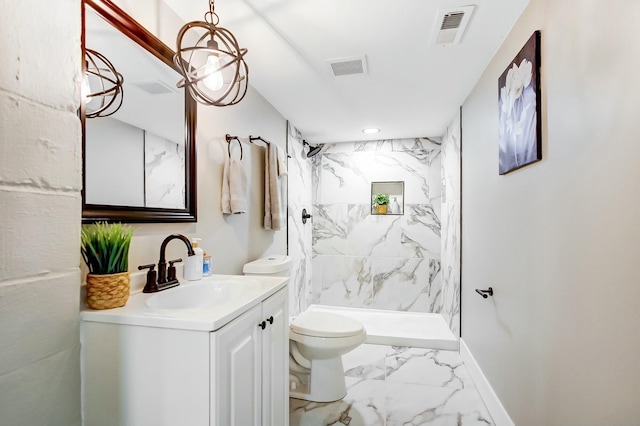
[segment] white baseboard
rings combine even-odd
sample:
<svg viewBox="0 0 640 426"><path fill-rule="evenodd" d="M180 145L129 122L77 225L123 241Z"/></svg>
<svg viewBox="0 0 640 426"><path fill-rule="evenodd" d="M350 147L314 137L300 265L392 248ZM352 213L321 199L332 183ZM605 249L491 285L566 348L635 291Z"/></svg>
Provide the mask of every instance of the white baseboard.
<svg viewBox="0 0 640 426"><path fill-rule="evenodd" d="M461 337L460 342L460 355L476 387L496 426L515 426L515 424L507 412L480 368L463 339Z"/></svg>

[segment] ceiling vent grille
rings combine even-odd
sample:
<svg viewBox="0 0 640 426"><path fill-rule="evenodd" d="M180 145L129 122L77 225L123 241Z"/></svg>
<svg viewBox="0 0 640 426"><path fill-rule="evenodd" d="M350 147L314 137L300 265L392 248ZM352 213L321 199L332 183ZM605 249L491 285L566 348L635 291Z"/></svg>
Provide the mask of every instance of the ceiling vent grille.
<svg viewBox="0 0 640 426"><path fill-rule="evenodd" d="M330 60L328 61L332 72L335 77L347 75L362 74L367 74L366 57L361 55L360 57L342 58L344 59Z"/></svg>
<svg viewBox="0 0 640 426"><path fill-rule="evenodd" d="M471 17L475 6L467 6L449 10L439 10L436 19L436 33L434 39L434 43L437 45L444 45L459 44Z"/></svg>
<svg viewBox="0 0 640 426"><path fill-rule="evenodd" d="M443 19L440 30L444 30L457 29L459 28L465 13L460 11L446 14Z"/></svg>

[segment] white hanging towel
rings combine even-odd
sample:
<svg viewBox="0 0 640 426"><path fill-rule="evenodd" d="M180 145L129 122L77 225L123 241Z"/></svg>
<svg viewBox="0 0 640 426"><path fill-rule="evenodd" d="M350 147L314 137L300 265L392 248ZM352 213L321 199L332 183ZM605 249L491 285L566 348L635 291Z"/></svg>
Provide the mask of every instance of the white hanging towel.
<svg viewBox="0 0 640 426"><path fill-rule="evenodd" d="M246 213L247 209L247 202L246 198L247 188L247 177L241 159L227 157L226 156L223 171L221 202L223 214L237 214Z"/></svg>
<svg viewBox="0 0 640 426"><path fill-rule="evenodd" d="M277 230L281 230L284 218L281 212L279 177L288 173L287 172L281 150L278 146L268 143L266 147L265 156L265 208L264 225L265 229Z"/></svg>
<svg viewBox="0 0 640 426"><path fill-rule="evenodd" d="M230 159L227 155L224 162L222 182L221 201L221 208L223 214L231 214L230 194L229 175L230 163Z"/></svg>
<svg viewBox="0 0 640 426"><path fill-rule="evenodd" d="M247 191L247 177L241 160L233 158L230 160L229 177L230 203L230 209L233 214L241 214L247 212L247 201L246 197Z"/></svg>

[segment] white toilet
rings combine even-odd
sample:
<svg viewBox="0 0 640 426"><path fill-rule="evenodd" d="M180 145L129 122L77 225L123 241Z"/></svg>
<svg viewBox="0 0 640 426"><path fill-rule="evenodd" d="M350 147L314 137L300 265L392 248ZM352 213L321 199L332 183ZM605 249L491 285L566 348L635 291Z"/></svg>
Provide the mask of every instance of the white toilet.
<svg viewBox="0 0 640 426"><path fill-rule="evenodd" d="M363 324L351 318L336 314L323 312L306 311L300 314L290 322L289 342L290 352L290 397L317 402L329 402L341 399L347 394L345 382L342 356L362 344L366 339L366 333ZM246 275L290 276L291 260L288 256L279 255L258 259L245 265L242 272Z"/></svg>
<svg viewBox="0 0 640 426"><path fill-rule="evenodd" d="M341 399L347 394L342 361L342 356L362 344L366 339L366 331L361 323L353 319L337 314L320 312L306 311L297 316L290 324L290 397L318 402L329 402Z"/></svg>

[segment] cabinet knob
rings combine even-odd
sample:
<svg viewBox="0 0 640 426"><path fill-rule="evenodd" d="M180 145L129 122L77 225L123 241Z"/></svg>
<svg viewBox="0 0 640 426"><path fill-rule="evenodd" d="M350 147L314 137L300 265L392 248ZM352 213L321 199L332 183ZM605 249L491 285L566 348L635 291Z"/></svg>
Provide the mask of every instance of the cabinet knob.
<svg viewBox="0 0 640 426"><path fill-rule="evenodd" d="M273 316L271 316L266 320L270 323L268 324L273 324L274 319Z"/></svg>
<svg viewBox="0 0 640 426"><path fill-rule="evenodd" d="M266 327L266 322L264 321L260 322L262 323L258 323L258 326L261 327L261 328L263 331Z"/></svg>

